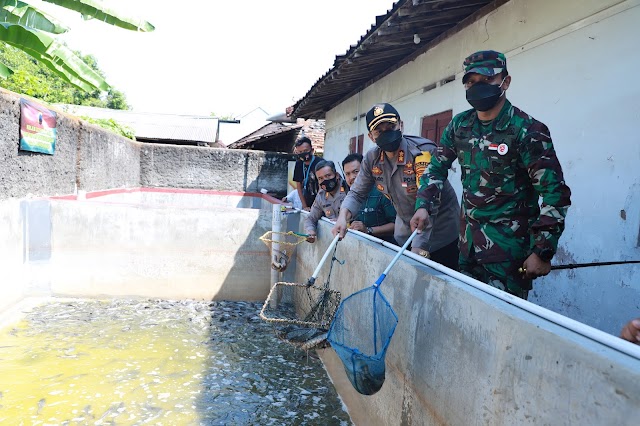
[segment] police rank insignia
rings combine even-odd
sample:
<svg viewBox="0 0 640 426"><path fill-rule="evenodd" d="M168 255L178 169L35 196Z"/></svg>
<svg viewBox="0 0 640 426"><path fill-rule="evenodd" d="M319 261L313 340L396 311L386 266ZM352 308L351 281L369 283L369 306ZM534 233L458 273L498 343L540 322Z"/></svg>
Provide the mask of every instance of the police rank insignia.
<svg viewBox="0 0 640 426"><path fill-rule="evenodd" d="M383 108L376 106L374 109L373 113L374 117L376 117L380 115L384 112Z"/></svg>
<svg viewBox="0 0 640 426"><path fill-rule="evenodd" d="M415 172L413 168L413 163L409 162L407 162L404 167L403 173L406 175L410 176L414 174Z"/></svg>
<svg viewBox="0 0 640 426"><path fill-rule="evenodd" d="M398 163L404 163L405 159L405 154L404 150L400 150L398 153Z"/></svg>
<svg viewBox="0 0 640 426"><path fill-rule="evenodd" d="M376 176L379 176L383 174L383 173L382 169L378 166L374 166L372 169L372 174Z"/></svg>
<svg viewBox="0 0 640 426"><path fill-rule="evenodd" d="M419 187L420 183L420 178L424 173L427 167L430 163L432 157L430 152L423 152L414 158L414 162L415 164L414 168L416 176L416 183Z"/></svg>

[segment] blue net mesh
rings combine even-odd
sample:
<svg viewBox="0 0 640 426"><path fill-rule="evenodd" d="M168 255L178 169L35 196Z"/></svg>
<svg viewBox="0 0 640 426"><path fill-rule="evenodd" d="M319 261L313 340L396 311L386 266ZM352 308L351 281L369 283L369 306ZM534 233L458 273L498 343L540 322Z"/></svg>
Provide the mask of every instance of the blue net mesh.
<svg viewBox="0 0 640 426"><path fill-rule="evenodd" d="M349 379L356 390L360 393L366 395L371 395L377 392L383 385L385 378L385 355L396 327L398 319L390 304L377 286L372 286L359 291L346 298L339 307L329 330L327 339L342 361Z"/></svg>

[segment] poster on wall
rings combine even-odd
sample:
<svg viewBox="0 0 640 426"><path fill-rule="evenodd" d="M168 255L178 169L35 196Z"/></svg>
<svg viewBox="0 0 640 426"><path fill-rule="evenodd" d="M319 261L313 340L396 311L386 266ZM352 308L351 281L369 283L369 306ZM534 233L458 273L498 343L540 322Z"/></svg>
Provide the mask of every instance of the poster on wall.
<svg viewBox="0 0 640 426"><path fill-rule="evenodd" d="M20 98L20 142L19 149L25 151L37 152L52 155L54 154L57 137L57 117L56 113L32 101Z"/></svg>

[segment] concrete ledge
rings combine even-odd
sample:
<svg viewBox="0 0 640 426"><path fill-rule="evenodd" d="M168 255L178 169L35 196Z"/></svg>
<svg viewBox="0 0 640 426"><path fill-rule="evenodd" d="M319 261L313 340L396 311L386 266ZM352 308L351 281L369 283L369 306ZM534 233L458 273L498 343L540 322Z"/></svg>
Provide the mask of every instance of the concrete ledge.
<svg viewBox="0 0 640 426"><path fill-rule="evenodd" d="M376 395L366 397L355 392L346 378L342 364L328 354L321 356L357 424L437 424L459 425L480 424L634 424L636 415L640 410L640 360L627 355L539 317L408 258L398 261L381 287L400 319L387 356L387 373L385 385ZM347 263L334 269L330 285L342 292L343 298L373 283L393 257L392 251L351 233L338 245L336 256ZM310 275L332 238L329 224L320 222L318 243L298 247L296 280L303 280Z"/></svg>

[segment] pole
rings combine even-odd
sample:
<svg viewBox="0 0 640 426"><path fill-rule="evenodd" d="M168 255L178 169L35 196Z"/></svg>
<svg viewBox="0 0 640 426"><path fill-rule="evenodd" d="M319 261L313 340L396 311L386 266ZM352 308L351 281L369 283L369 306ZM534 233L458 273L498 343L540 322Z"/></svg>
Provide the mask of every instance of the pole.
<svg viewBox="0 0 640 426"><path fill-rule="evenodd" d="M551 270L556 270L573 269L586 267L605 266L613 265L632 264L636 264L640 263L640 260L634 260L632 261L617 261L603 262L581 263L575 264L553 265L551 266ZM521 273L526 273L526 268L522 267L517 270Z"/></svg>

